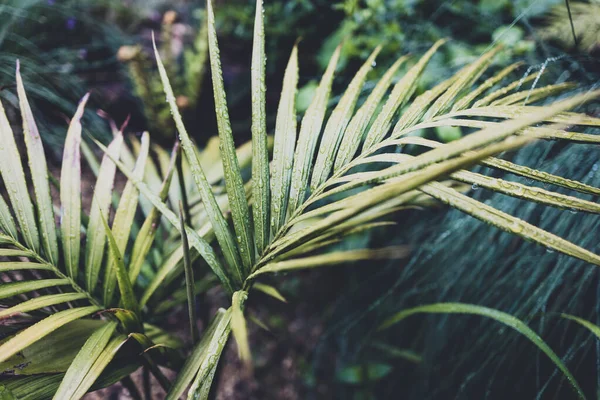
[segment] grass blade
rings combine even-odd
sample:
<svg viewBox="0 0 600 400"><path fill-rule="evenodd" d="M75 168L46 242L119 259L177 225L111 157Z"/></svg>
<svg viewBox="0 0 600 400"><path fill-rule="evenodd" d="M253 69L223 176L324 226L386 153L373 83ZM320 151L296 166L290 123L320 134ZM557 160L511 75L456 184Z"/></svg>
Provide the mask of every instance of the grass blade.
<svg viewBox="0 0 600 400"><path fill-rule="evenodd" d="M225 182L240 255L246 272L250 271L254 261L254 241L252 227L250 221L247 201L237 157L231 129L226 98L223 81L220 57L215 26L214 15L211 0L207 0L208 32L209 54L210 59L217 124L219 133L221 154L225 175ZM266 151L266 134L257 144L254 140L255 136L253 131L253 149L260 148ZM268 182L259 178L258 185L263 185L263 189L268 190ZM257 162L265 163L265 159L253 160L253 165ZM268 165L264 165L260 168L264 169ZM261 175L265 172L261 170Z"/></svg>
<svg viewBox="0 0 600 400"><path fill-rule="evenodd" d="M101 308L94 306L74 308L59 312L52 315L23 330L0 345L0 362L4 361L38 340L39 340L64 325L68 323L101 310Z"/></svg>
<svg viewBox="0 0 600 400"><path fill-rule="evenodd" d="M91 206L90 215L87 231L87 235L85 261L85 268L87 289L91 292L95 289L98 283L98 279L105 247L106 232L102 227L102 220L107 220L112 197L114 180L116 171L116 166L112 158L118 159L123 138L122 134L118 134L108 147L107 153L103 157L98 176L94 190L94 195Z"/></svg>
<svg viewBox="0 0 600 400"><path fill-rule="evenodd" d="M188 305L188 311L190 327L191 339L192 343L195 344L199 338L198 329L196 323L197 318L194 288L194 274L191 263L190 256L189 247L186 233L185 232L185 220L182 203L179 203L180 213L181 238L183 249L183 255L187 297Z"/></svg>
<svg viewBox="0 0 600 400"><path fill-rule="evenodd" d="M20 64L17 60L16 73L17 90L23 123L23 130L36 200L39 222L39 226L43 250L47 256L48 261L54 265L58 265L59 256L52 200L50 194L50 189L48 179L48 173L45 155L42 142L32 111L28 102L22 79L20 73Z"/></svg>
<svg viewBox="0 0 600 400"><path fill-rule="evenodd" d="M343 134L353 114L353 111L368 73L370 72L381 49L381 44L371 54L356 74L348 86L344 94L330 116L324 129L313 171L311 182L311 191L316 190L330 175L335 157Z"/></svg>
<svg viewBox="0 0 600 400"><path fill-rule="evenodd" d="M287 206L289 195L291 174L294 157L294 150L297 132L296 109L295 101L296 97L298 80L298 49L296 44L293 49L284 74L282 91L277 113L274 140L273 159L271 167L271 235L276 235L280 228L285 223Z"/></svg>
<svg viewBox="0 0 600 400"><path fill-rule="evenodd" d="M563 318L574 321L586 328L592 333L599 339L600 339L600 327L586 320L573 315L562 313L559 315Z"/></svg>
<svg viewBox="0 0 600 400"><path fill-rule="evenodd" d="M135 296L131 282L127 273L121 252L113 234L108 225L105 218L101 215L101 220L103 224L106 235L108 239L109 247L113 262L111 263L114 269L114 273L116 276L121 297L120 299L123 305L128 310L134 312L139 318L140 314L139 305Z"/></svg>
<svg viewBox="0 0 600 400"><path fill-rule="evenodd" d="M251 355L248 338L247 326L243 311L244 309L244 304L249 294L245 291L238 291L233 294L232 301L231 328L238 347L238 353L241 360L248 366L251 364Z"/></svg>
<svg viewBox="0 0 600 400"><path fill-rule="evenodd" d="M120 254L124 254L127 246L132 226L138 206L139 192L133 182L128 181L122 193L115 215L112 226L112 232ZM109 258L106 263L104 285L104 304L107 305L111 304L116 283L116 278L113 263L113 259ZM132 173L139 179L143 179L144 171L148 156L149 148L149 136L146 131L141 138L141 150Z"/></svg>
<svg viewBox="0 0 600 400"><path fill-rule="evenodd" d="M61 215L60 220L62 244L67 274L74 279L78 278L81 236L81 156L80 152L82 127L81 119L90 94L86 94L79 103L77 110L70 123L64 145L61 171L60 184Z"/></svg>
<svg viewBox="0 0 600 400"><path fill-rule="evenodd" d="M82 392L79 388L95 362L104 350L117 326L117 322L109 322L98 329L89 337L74 359L62 380L60 385L53 398L59 400L68 399L78 399L88 390L84 387Z"/></svg>
<svg viewBox="0 0 600 400"><path fill-rule="evenodd" d="M412 315L421 313L464 314L484 316L495 320L515 330L524 336L534 344L549 357L552 361L563 373L567 378L577 393L579 398L585 399L585 396L573 376L561 360L548 345L544 342L542 338L538 335L521 320L509 314L494 309L470 304L458 303L438 303L434 304L426 305L410 308L402 311L387 319L379 328L379 330L385 329L395 324Z"/></svg>
<svg viewBox="0 0 600 400"><path fill-rule="evenodd" d="M1 102L0 103L0 174L2 178L23 237L28 247L32 250L39 251L39 237L38 230L34 214L33 204L29 195L25 176L17 146L15 141L13 132Z"/></svg>
<svg viewBox="0 0 600 400"><path fill-rule="evenodd" d="M240 255L232 234L222 213L218 205L211 187L201 166L198 157L195 147L186 130L180 113L178 109L173 91L170 85L166 71L162 63L157 49L154 42L154 50L161 79L166 96L177 128L183 149L190 165L191 173L196 183L219 244L229 267L234 270L233 278L235 279L236 284L241 285L242 275L242 265ZM169 218L170 222L176 226L178 225L177 217L172 215L173 218Z"/></svg>
<svg viewBox="0 0 600 400"><path fill-rule="evenodd" d="M256 6L252 58L251 76L252 88L252 161L253 203L252 207L254 227L254 237L258 254L262 254L269 241L269 215L270 193L269 158L267 144L266 115L266 95L265 72L266 65L265 42L262 0L256 0Z"/></svg>
<svg viewBox="0 0 600 400"><path fill-rule="evenodd" d="M289 199L287 210L288 215L297 209L304 201L307 189L309 176L312 170L312 164L316 145L320 136L323 122L330 94L335 71L340 56L341 48L340 44L334 52L313 98L302 120L296 150L295 150Z"/></svg>

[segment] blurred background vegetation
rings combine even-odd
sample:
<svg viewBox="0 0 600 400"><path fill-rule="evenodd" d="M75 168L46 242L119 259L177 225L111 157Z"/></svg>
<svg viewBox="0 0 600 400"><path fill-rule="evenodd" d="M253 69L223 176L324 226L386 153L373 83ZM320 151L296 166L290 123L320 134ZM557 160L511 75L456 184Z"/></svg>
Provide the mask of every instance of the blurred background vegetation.
<svg viewBox="0 0 600 400"><path fill-rule="evenodd" d="M600 314L600 280L597 272L580 262L519 240L452 210L425 211L404 212L396 227L358 236L354 240L391 244L408 243L414 248L410 261L403 263L343 267L343 274L326 270L288 278L280 288L291 303L284 307L263 297L253 298L249 306L271 328L271 332L253 330L253 340L257 342L255 378L238 377L228 365L219 378L233 398L445 399L450 398L569 398L570 390L551 364L525 340L489 321L459 316L414 317L382 335L374 331L374 321L409 306L438 301L459 301L497 308L525 319L562 355L575 375L590 377L583 385L590 392L600 389L600 346L585 332L541 314L560 310L586 317ZM105 141L111 136L107 117L120 124L129 118L129 131L149 130L154 141L171 147L174 133L150 52L152 31L156 34L189 130L201 146L217 131L209 76L203 68L205 57L203 0L1 0L0 5L0 94L8 104L18 103L13 89L15 60L20 58L25 82L34 106L45 119L38 122L44 140L57 151L63 142L66 116L71 115L84 92L92 91L92 105L84 118L87 134ZM371 77L378 76L403 53L421 54L440 38L452 39L434 58L421 83L421 87L448 76L495 45L503 45L494 70L520 60L524 87L570 81L586 87L600 84L600 3L596 0L569 2L571 18L564 0L267 0L265 6L267 56L267 97L268 127L272 130L283 72L293 44L301 38L298 110L305 111L330 54L341 41L344 72L336 76L335 87L344 88L358 67L378 44L385 45ZM237 145L250 139L250 69L254 0L217 0L215 5L225 81ZM475 196L598 253L600 220L597 216L570 214L479 190ZM538 143L517 153L517 162L600 187L598 150L567 145L556 158L560 143ZM460 129L422 132L448 141L461 136ZM586 111L599 117L598 105L591 104ZM223 364L236 366L235 353Z"/></svg>

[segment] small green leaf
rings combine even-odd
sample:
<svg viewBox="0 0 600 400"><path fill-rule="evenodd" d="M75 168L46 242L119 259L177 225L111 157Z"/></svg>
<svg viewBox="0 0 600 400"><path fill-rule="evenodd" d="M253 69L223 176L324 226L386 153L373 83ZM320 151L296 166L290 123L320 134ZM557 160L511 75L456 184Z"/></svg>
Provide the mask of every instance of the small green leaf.
<svg viewBox="0 0 600 400"><path fill-rule="evenodd" d="M282 302L287 303L287 301L275 287L261 283L254 283L253 288L266 294Z"/></svg>
<svg viewBox="0 0 600 400"><path fill-rule="evenodd" d="M338 265L353 261L366 260L403 258L409 253L405 247L391 247L387 248L374 250L368 249L355 250L335 252L319 255L289 260L268 263L249 276L248 280L254 279L258 276L267 273L285 272L295 270L324 267L334 265Z"/></svg>
<svg viewBox="0 0 600 400"><path fill-rule="evenodd" d="M13 239L17 239L18 235L15 223L9 208L4 199L0 194L0 227L4 233L10 235Z"/></svg>

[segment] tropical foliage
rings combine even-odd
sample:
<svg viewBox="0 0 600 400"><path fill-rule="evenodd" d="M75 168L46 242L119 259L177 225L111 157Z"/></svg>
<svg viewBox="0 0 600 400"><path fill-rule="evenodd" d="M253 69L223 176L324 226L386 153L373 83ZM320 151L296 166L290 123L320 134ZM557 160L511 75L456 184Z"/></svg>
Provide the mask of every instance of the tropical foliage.
<svg viewBox="0 0 600 400"><path fill-rule="evenodd" d="M97 143L104 153L100 163L86 151L89 167L97 176L88 213L82 203L82 128L80 120L88 97L83 98L68 130L59 179L49 174L39 133L17 68L17 86L29 169L24 168L12 128L5 112L0 113L0 170L8 199L0 198L0 255L7 260L0 263L2 319L0 350L4 392L17 398L80 398L88 391L123 379L140 366L150 370L171 398L207 398L225 344L233 331L240 357L248 365L252 364L245 305L255 289L281 299L278 290L263 281L277 273L349 263L353 261L402 258L409 252L404 246L331 251L332 246L353 234L394 223L392 215L405 209L443 203L516 236L595 265L600 265L599 255L467 195L465 189L473 185L510 196L562 209L598 214L600 206L575 194L599 194L599 188L513 163L502 154L542 139L592 144L600 141L596 135L579 132L582 126L600 126L600 119L568 111L600 95L598 91L585 92L542 107L531 105L573 87L568 83L523 90L523 79L509 79L520 64L513 64L482 80L500 49L493 48L446 80L415 96L420 78L444 40L438 41L418 60L403 55L393 63L362 102L361 94L381 47L377 47L358 70L330 114L328 108L341 50L339 45L330 60L310 104L297 127L296 100L299 70L299 44L293 47L285 73L272 142L266 132L265 42L262 2L257 0L251 70L252 114L252 144L235 148L223 80L213 6L207 1L208 49L219 137L200 152L185 128L167 66L154 46L160 80L180 139L171 153L150 144L148 133L124 146L123 132L115 128L113 141L107 146ZM515 316L474 305L455 303L423 306L401 311L382 324L381 330L415 313L467 313L488 316L517 330L541 349L569 380L580 397L584 396L574 377L544 340ZM194 295L217 283L231 299L200 335L196 331ZM152 324L161 314L187 299L192 348L185 350L180 342ZM569 190L569 194L470 170L475 164ZM460 136L446 143L424 137L423 133L435 128L459 128ZM118 168L127 182L121 192L114 190ZM172 383L164 376L158 365L178 371ZM596 332L598 328L574 316L566 316ZM170 297L167 288L175 286L178 290ZM397 78L401 66L407 71Z"/></svg>

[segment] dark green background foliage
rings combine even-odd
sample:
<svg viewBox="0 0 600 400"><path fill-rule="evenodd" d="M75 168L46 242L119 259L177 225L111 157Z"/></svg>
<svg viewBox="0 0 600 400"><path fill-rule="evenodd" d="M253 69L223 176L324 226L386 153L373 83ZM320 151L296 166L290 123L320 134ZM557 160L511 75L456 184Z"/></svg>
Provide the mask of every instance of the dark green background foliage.
<svg viewBox="0 0 600 400"><path fill-rule="evenodd" d="M342 245L351 249L356 243L409 244L414 249L409 260L345 267L342 275L334 269L286 279L280 290L297 304L312 296L321 303L309 302L321 315L323 332L314 351L298 362L298 390L307 398L318 398L320 385L328 386L328 394L340 399L400 398L413 399L440 399L569 398L574 394L554 365L532 344L497 322L468 316L415 316L382 333L374 332L379 323L396 311L415 305L439 302L475 303L508 312L522 318L556 350L590 396L600 388L600 346L590 333L552 314L565 312L593 320L600 315L600 282L597 270L579 260L552 252L444 207L404 212L398 224L356 237ZM336 44L344 40L340 65L354 72L378 44L385 44L371 79L378 78L401 53L421 54L438 39L448 37L452 40L433 58L417 92L448 76L489 49L490 43L504 44L493 71L515 60L525 61L518 74L541 74L526 86L574 81L585 87L600 85L600 60L595 53L563 47L538 34L551 7L565 7L562 0L344 0L280 0L265 3L267 70L267 128L273 131L283 72L292 47L299 37L301 52L298 109L305 110ZM5 87L14 83L14 59L20 58L31 102L44 118L37 123L48 133L73 114L77 101L88 89L94 92L84 125L92 136L105 139L111 135L107 124L92 111L101 108L119 123L131 115L130 129L139 132L150 125L132 91L126 68L115 57L120 45L139 44L149 51L151 30L159 30L164 11L178 10L178 21L198 31L203 1L87 1L3 0L0 4L0 84ZM238 145L250 139L250 69L254 0L221 0L215 2L224 76L234 134ZM474 197L599 254L600 216L566 212L474 188ZM515 154L514 162L600 187L600 151L593 147L539 141ZM194 109L186 111L188 130L201 145L217 132L212 93L205 89ZM419 363L390 355L381 345L413 350L421 358ZM63 144L63 128L41 136L51 145ZM333 93L342 93L352 75L336 76ZM0 92L7 103L18 104L13 89ZM599 117L600 108L592 104L584 111ZM260 391L260 398L277 398L271 393ZM429 131L422 134L435 137L441 132ZM287 307L273 306L285 315ZM276 315L269 321L277 326Z"/></svg>

